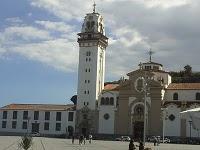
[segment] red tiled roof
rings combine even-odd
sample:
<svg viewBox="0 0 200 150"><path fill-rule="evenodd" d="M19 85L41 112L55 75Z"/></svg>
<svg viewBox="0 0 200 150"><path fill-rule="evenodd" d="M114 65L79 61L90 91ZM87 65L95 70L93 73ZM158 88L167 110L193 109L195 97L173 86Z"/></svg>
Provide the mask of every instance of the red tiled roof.
<svg viewBox="0 0 200 150"><path fill-rule="evenodd" d="M118 91L119 89L119 84L108 84L106 85L105 85L103 90L106 91Z"/></svg>
<svg viewBox="0 0 200 150"><path fill-rule="evenodd" d="M0 109L7 110L43 110L48 111L46 110L53 111L60 111L71 110L75 110L75 105L71 104L63 105L45 104L11 104L7 105L1 108Z"/></svg>
<svg viewBox="0 0 200 150"><path fill-rule="evenodd" d="M167 88L167 90L200 90L200 83L171 83Z"/></svg>

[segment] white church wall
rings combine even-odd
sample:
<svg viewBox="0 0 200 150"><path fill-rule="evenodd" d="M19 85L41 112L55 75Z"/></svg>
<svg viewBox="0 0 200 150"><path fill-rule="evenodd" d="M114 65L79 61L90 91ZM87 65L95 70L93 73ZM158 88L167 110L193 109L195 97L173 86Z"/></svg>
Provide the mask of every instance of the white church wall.
<svg viewBox="0 0 200 150"><path fill-rule="evenodd" d="M196 94L197 92L200 93L200 90L166 90L165 97L163 98L167 101L169 101L173 100L173 95L174 93L178 93L178 100L176 101L196 101Z"/></svg>
<svg viewBox="0 0 200 150"><path fill-rule="evenodd" d="M175 119L173 121L169 119L165 120L165 136L180 136L180 129L181 125L180 114L180 108L176 108L178 107L175 105L170 105L168 106L166 112L167 110L168 118L170 115L174 115L175 117Z"/></svg>
<svg viewBox="0 0 200 150"><path fill-rule="evenodd" d="M99 108L98 106L99 112L99 127L98 132L101 134L114 134L114 130L115 116L115 111L117 110L116 106L117 100L118 95L119 95L118 91L110 91L106 92L102 93L102 94L99 98ZM101 99L102 97L106 98L106 97L110 98L113 97L114 99L114 105L101 105ZM104 117L107 115L108 116L109 114L109 118Z"/></svg>

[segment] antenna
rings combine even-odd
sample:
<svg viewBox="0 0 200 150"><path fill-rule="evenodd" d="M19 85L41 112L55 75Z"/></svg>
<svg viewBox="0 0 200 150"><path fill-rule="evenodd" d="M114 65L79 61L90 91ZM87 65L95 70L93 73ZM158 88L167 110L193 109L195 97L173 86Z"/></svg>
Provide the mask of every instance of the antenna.
<svg viewBox="0 0 200 150"><path fill-rule="evenodd" d="M94 4L93 5L93 13L95 13L96 9L96 5L95 0L93 0Z"/></svg>

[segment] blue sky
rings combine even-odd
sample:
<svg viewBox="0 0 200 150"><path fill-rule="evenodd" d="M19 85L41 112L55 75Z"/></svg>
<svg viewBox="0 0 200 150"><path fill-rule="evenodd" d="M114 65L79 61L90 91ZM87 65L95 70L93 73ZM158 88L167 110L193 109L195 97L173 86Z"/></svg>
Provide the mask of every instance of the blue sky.
<svg viewBox="0 0 200 150"><path fill-rule="evenodd" d="M76 93L77 85L78 53L77 34L80 30L85 14L92 11L93 0L72 0L74 1L65 0L1 0L0 5L0 103L1 106L11 103L55 103L59 104L70 103L69 99ZM154 51L153 60L159 63L162 63L167 71L178 71L188 64L192 66L194 71L200 71L199 55L200 41L200 20L199 16L200 10L200 2L197 0L177 0L172 3L167 0L96 0L97 6L97 11L103 15L105 21L107 34L109 38L109 45L106 51L106 81L116 80L123 76L130 71L137 69L139 62L149 61L147 53L150 48Z"/></svg>

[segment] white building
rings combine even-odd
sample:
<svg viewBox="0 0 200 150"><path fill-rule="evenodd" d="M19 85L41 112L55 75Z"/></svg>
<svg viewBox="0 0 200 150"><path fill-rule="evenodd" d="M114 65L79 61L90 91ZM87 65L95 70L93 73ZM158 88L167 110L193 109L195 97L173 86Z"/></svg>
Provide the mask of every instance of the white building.
<svg viewBox="0 0 200 150"><path fill-rule="evenodd" d="M12 104L5 106L0 109L0 131L1 133L10 134L33 133L39 133L42 135L69 135L73 134L75 127L75 106L73 105L60 105L40 104Z"/></svg>

